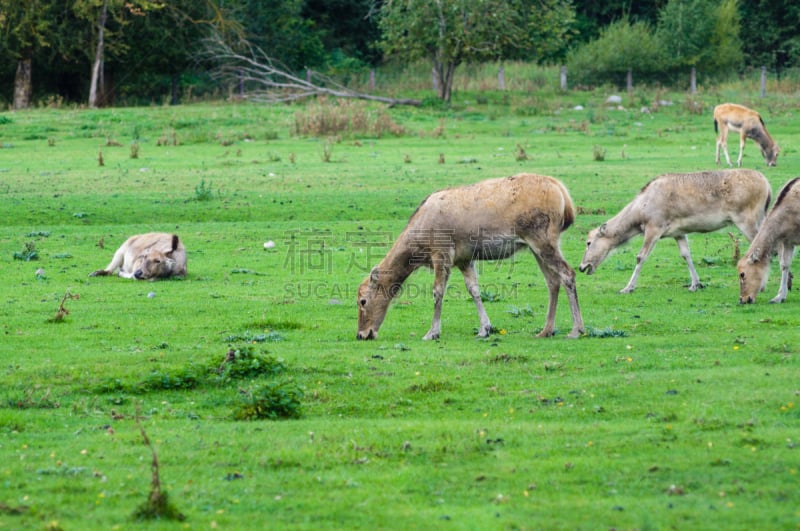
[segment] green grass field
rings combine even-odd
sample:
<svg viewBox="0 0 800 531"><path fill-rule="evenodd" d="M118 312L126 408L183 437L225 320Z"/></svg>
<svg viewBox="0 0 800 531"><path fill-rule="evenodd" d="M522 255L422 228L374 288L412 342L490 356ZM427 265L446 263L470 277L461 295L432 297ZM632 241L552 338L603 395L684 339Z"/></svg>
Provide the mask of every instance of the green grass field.
<svg viewBox="0 0 800 531"><path fill-rule="evenodd" d="M796 529L800 524L800 417L798 372L800 297L792 291L783 305L766 304L777 289L777 264L757 305L739 306L732 236L748 244L736 228L689 238L705 290L687 292L688 273L673 241L658 243L631 295L617 294L631 274L641 237L615 252L592 277L578 274L578 292L588 333L577 341L564 338L571 325L566 297L561 297L555 338L538 339L548 299L542 276L529 253L478 267L487 309L498 334L476 340L477 316L459 274L453 273L444 304L441 341L423 342L432 315L432 274L419 270L390 309L377 341L356 342L356 288L388 249L420 201L436 189L527 171L552 175L567 184L580 215L561 240L564 256L577 268L587 232L618 212L648 180L661 173L714 168L713 105L730 99L759 108L782 149L777 168L767 168L752 141L745 147L745 166L764 172L775 190L800 172L796 118L799 106L791 96L754 97L721 92L702 94L703 113L689 113L684 94L641 93L622 110L607 110L601 91L542 97L523 92L487 96L463 93L452 107L396 108L380 113L367 105L349 108L361 118L390 121L405 133L334 133L317 137L294 135L297 119L312 117L315 106L264 107L236 104L96 110L50 109L0 114L0 360L0 529L129 529L152 489L151 449L143 443L142 427L157 453L160 485L185 521L156 520L152 528L437 529ZM106 264L127 236L148 231L176 232L190 254L187 278L153 283L86 276ZM657 97L675 101L648 115L639 110ZM269 411L279 419L236 420L255 411ZM238 366L225 362L228 351L238 352Z"/></svg>

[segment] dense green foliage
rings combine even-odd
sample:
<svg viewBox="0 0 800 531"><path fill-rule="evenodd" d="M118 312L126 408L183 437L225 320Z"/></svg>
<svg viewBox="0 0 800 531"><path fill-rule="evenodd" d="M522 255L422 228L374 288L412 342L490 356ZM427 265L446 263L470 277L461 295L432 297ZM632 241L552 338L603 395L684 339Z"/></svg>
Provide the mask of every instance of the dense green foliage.
<svg viewBox="0 0 800 531"><path fill-rule="evenodd" d="M135 517L179 513L189 528L394 529L790 529L798 526L798 296L793 290L784 304L739 306L733 241L748 245L735 228L689 238L704 289L690 294L686 266L672 241L658 243L633 294L618 295L633 269L640 237L611 255L594 275L577 278L587 335L567 341L569 310L562 296L555 338L537 339L547 305L547 290L531 253L478 266L485 303L497 334L476 340L477 317L457 272L453 274L444 305L441 341L420 340L431 320L431 272L415 272L392 307L376 341L356 342L355 289L400 233L416 206L433 190L529 170L555 176L567 184L579 212L561 241L568 263L579 264L587 233L619 210L658 172L712 169L715 139L709 111L719 101L737 101L758 109L783 149L776 168L767 168L753 143L746 145L744 164L766 174L774 190L799 173L795 99L773 81L768 98L757 98L757 83L702 88L698 97L637 87L620 108L606 108L607 90L560 92L557 72L508 65L510 91L481 89L493 78L477 65L466 66L452 105L381 109L399 129L392 135L352 127L370 108L325 103L263 107L240 103L100 109L39 109L0 114L0 270L0 449L0 523L11 529L107 529L132 527ZM150 230L175 231L188 247L188 275L180 280L149 282L86 276L106 264L125 237ZM338 130L319 137L302 133L295 120L351 113ZM162 496L152 501L156 451ZM778 266L775 262L766 295L776 290ZM152 529L173 529L182 523L154 522ZM37 260L14 259L27 250L36 249Z"/></svg>
<svg viewBox="0 0 800 531"><path fill-rule="evenodd" d="M602 30L598 38L573 50L567 62L570 70L581 84L613 83L622 86L629 70L639 82L659 82L666 85L677 85L676 80L685 79L690 69L694 67L702 79L727 79L742 66L742 56L739 21L736 0L670 0L659 12L658 22L654 24L641 20L633 21L626 19L613 22Z"/></svg>
<svg viewBox="0 0 800 531"><path fill-rule="evenodd" d="M0 0L0 104L20 106L88 102L92 69L98 55L98 27L104 7L108 10L101 56L100 105L118 105L190 102L200 98L217 99L238 91L246 95L247 87L213 77L215 63L200 61L208 35L221 35L235 50L256 46L293 74L309 69L329 75L348 86L358 81L370 67L379 69L379 76L388 76L422 57L439 75L439 97L448 100L452 71L462 63L510 60L544 64L563 64L570 53L570 74L583 84L620 83L620 64L634 69L636 82L656 80L663 84L683 86L689 67L696 67L701 79L721 80L763 66L780 76L800 66L800 50L796 29L800 21L800 8L788 2L721 0L620 1L600 2L585 0L518 0L510 1L440 0L432 3L403 0L290 0L279 2L196 0ZM395 94L404 89L403 84L379 88L377 92ZM642 50L626 46L631 39L642 44ZM425 73L430 91L430 72Z"/></svg>

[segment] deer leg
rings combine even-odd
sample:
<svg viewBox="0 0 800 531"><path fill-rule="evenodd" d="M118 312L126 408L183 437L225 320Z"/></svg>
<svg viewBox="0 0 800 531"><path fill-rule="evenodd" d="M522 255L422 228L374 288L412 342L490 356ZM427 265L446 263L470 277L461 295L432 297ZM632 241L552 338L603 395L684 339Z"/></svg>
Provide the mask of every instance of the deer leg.
<svg viewBox="0 0 800 531"><path fill-rule="evenodd" d="M684 259L687 265L691 279L691 282L689 287L689 291L695 291L699 288L703 288L704 286L700 281L691 257L688 239L685 235L674 237L678 246L681 257Z"/></svg>
<svg viewBox="0 0 800 531"><path fill-rule="evenodd" d="M718 166L720 163L720 148L722 148L724 154L728 165L729 166L733 165L731 163L727 146L727 127L724 122L719 124L719 128L720 132L717 140L716 153L716 162Z"/></svg>
<svg viewBox="0 0 800 531"><path fill-rule="evenodd" d="M547 245L533 253L545 278L549 293L549 300L545 326L538 336L545 337L553 335L555 327L555 318L560 286L563 284L568 296L573 324L572 330L567 337L572 338L578 338L584 331L584 325L578 301L574 270L570 267L557 247Z"/></svg>
<svg viewBox="0 0 800 531"><path fill-rule="evenodd" d="M105 269L94 271L88 276L107 276L112 274L118 268L120 269L119 276L126 278L131 278L131 276L126 276L123 274L122 267L124 264L125 246L121 246L115 253L111 261Z"/></svg>
<svg viewBox="0 0 800 531"><path fill-rule="evenodd" d="M470 262L469 264L460 268L463 275L467 291L471 295L476 307L480 321L480 327L477 335L480 337L486 337L490 335L491 331L491 326L489 318L486 312L482 301L477 278L477 273L475 269L474 262Z"/></svg>
<svg viewBox="0 0 800 531"><path fill-rule="evenodd" d="M790 269L793 257L794 249L793 245L786 243L779 244L779 257L781 276L779 289L777 294L774 298L770 300L770 303L781 303L785 300L790 288L791 278L791 271Z"/></svg>
<svg viewBox="0 0 800 531"><path fill-rule="evenodd" d="M450 267L444 263L443 258L433 258L434 278L433 294L434 302L434 311L432 324L430 329L423 338L425 340L432 340L439 339L440 335L441 321L441 315L443 300L450 272Z"/></svg>
<svg viewBox="0 0 800 531"><path fill-rule="evenodd" d="M628 283L619 293L629 293L634 291L640 273L644 263L663 233L663 231L654 231L651 229L645 228L642 247L636 257L636 265L633 273Z"/></svg>
<svg viewBox="0 0 800 531"><path fill-rule="evenodd" d="M743 151L745 146L746 134L744 129L743 127L740 133L740 147L739 156L737 162L737 166L740 167L742 166Z"/></svg>

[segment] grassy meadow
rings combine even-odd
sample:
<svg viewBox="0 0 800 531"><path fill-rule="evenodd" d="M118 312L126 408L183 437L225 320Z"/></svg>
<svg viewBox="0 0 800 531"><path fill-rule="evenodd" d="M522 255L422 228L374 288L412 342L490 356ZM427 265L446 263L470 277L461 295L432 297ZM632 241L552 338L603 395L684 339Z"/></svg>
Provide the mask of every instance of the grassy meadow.
<svg viewBox="0 0 800 531"><path fill-rule="evenodd" d="M713 169L715 137L710 111L717 102L736 101L759 109L782 150L777 167L767 169L754 143L747 143L744 164L765 173L775 190L800 172L797 96L774 94L761 101L750 91L719 89L689 100L685 94L643 90L624 98L624 109L606 108L607 91L559 93L524 89L505 93L458 92L452 107L383 108L348 101L269 107L240 103L91 110L62 108L0 113L0 446L0 529L130 529L154 489L153 449L159 485L184 520L152 519L151 528L436 529L796 529L800 523L800 381L800 295L792 291L781 306L766 303L777 290L777 263L757 305L739 306L734 243L748 244L736 228L689 238L704 289L690 294L688 272L672 240L657 244L632 294L618 294L632 272L641 237L613 253L592 277L578 274L578 292L588 333L575 341L564 338L571 325L566 297L560 297L556 337L538 340L548 299L542 276L529 253L478 267L487 310L498 333L477 340L477 312L455 271L444 302L441 341L422 342L432 317L431 272L417 271L391 308L376 341L356 342L356 288L389 248L420 201L436 189L525 172L549 174L565 182L580 213L562 239L563 255L577 269L587 232L618 212L646 182L661 172ZM151 283L86 276L109 263L115 249L130 235L152 231L175 231L188 247L188 277ZM739 153L732 134L730 155Z"/></svg>

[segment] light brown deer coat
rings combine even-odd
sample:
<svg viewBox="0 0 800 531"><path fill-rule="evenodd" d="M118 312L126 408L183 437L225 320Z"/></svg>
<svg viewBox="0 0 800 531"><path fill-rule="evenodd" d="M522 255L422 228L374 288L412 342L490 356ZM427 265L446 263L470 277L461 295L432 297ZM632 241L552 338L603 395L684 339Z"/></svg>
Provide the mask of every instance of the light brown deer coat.
<svg viewBox="0 0 800 531"><path fill-rule="evenodd" d="M462 272L467 289L476 306L480 321L478 336L485 337L491 333L491 324L482 302L474 262L478 260L496 260L510 257L521 248L528 247L532 251L545 278L549 293L549 301L545 325L539 336L553 336L555 329L555 318L559 289L563 284L569 299L573 324L569 337L579 337L584 328L578 302L574 271L563 258L560 249L560 234L574 222L575 210L567 189L555 178L532 174L521 174L512 177L487 180L472 185L444 190L432 194L420 205L387 255L372 271L358 288L358 339L372 339L376 338L391 301L397 295L406 279L421 266L432 267L434 274L434 313L431 327L423 339L436 339L440 337L442 304L451 268L455 266Z"/></svg>
<svg viewBox="0 0 800 531"><path fill-rule="evenodd" d="M659 239L670 237L676 240L681 255L686 262L691 278L689 290L694 291L702 286L691 258L687 234L711 232L730 224L736 225L749 240L753 238L765 216L771 197L771 188L766 178L757 171L736 169L691 173L675 173L658 176L643 187L639 194L614 217L588 234L585 252L578 270L593 274L610 252L639 234L643 234L643 245L636 257L636 264L630 281L619 293L628 293L634 290L643 265Z"/></svg>

